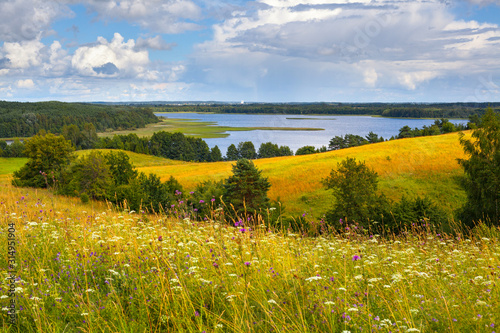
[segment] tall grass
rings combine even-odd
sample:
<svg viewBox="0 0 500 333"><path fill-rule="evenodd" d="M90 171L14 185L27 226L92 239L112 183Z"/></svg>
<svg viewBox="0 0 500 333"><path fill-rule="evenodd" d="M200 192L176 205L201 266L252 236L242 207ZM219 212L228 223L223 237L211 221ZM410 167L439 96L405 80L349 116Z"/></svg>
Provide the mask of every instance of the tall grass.
<svg viewBox="0 0 500 333"><path fill-rule="evenodd" d="M15 327L9 324L5 309L9 301L7 294L7 250L0 258L0 272L2 280L0 300L1 326L4 332L341 332L379 331L384 332L493 332L500 323L500 230L482 225L469 236L439 234L423 223L402 235L383 238L350 226L341 233L326 233L310 237L272 229L265 217L250 226L246 220L237 228L220 220L220 211L215 211L210 219L201 223L187 219L169 218L161 214L149 215L140 212L120 211L95 203L84 205L76 200L60 197L56 200L46 191L13 188L3 184L0 193L0 210L1 236L7 241L6 226L13 222L16 227L16 291L18 318Z"/></svg>

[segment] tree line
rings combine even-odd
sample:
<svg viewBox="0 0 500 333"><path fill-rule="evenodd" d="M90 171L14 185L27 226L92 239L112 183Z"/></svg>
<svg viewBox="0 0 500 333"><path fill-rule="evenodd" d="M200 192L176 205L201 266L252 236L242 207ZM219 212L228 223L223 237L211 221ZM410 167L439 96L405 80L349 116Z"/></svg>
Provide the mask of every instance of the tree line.
<svg viewBox="0 0 500 333"><path fill-rule="evenodd" d="M64 126L75 126L81 131L85 131L87 124L91 124L97 132L102 132L113 130L141 128L150 123L155 123L160 121L153 113L151 108L138 107L101 105L77 103L49 102L25 103L0 101L0 138L30 137L36 134L41 130L49 131L53 133L62 133Z"/></svg>
<svg viewBox="0 0 500 333"><path fill-rule="evenodd" d="M487 107L492 107L493 109L500 110L500 103L256 103L234 104L222 104L218 103L208 104L156 104L145 104L152 107L158 112L195 112L228 113L269 114L296 114L305 115L309 114L354 115L375 115L387 117L412 118L467 118L472 115L482 115Z"/></svg>
<svg viewBox="0 0 500 333"><path fill-rule="evenodd" d="M82 130L75 125L64 125L61 132L66 139L70 140L76 149L119 149L144 154L152 155L177 160L201 162L234 161L243 158L249 159L266 158L294 155L293 151L287 146L279 146L271 142L262 143L257 150L251 141L241 142L237 145L233 144L229 145L225 158L217 145L211 149L203 139L187 136L179 132L173 133L161 131L155 133L150 137L139 137L133 133L126 135L115 135L111 137L98 138L94 125L90 123L85 123ZM479 116L471 116L468 125L453 124L447 119L442 118L435 121L433 125L413 129L408 126L402 127L396 137L391 137L390 140L412 137L445 134L475 128L479 120ZM385 141L385 139L372 132L364 137L352 134L336 136L331 139L328 146L317 148L313 146L303 146L296 150L295 155L304 155L347 148ZM0 139L0 157L22 157L23 143L16 139L10 146Z"/></svg>

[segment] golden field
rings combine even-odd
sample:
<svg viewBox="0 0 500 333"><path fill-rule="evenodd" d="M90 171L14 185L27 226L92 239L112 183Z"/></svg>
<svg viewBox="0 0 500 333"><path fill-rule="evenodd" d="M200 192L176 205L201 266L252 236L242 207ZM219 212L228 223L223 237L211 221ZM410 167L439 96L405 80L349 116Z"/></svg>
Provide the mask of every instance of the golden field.
<svg viewBox="0 0 500 333"><path fill-rule="evenodd" d="M292 214L314 213L316 217L324 213L331 206L332 194L322 186L321 182L339 162L347 157L353 157L364 162L379 174L379 189L391 200L398 200L404 195L412 197L416 195L425 195L438 203L450 213L462 205L465 199L465 193L458 184L458 179L463 173L457 162L457 158L463 158L464 154L459 142L457 132L444 135L395 140L335 151L309 155L281 157L255 160L255 164L269 180L272 185L268 196L273 200L279 199L285 208L285 215ZM156 173L164 182L172 175L181 183L185 190L193 190L197 183L208 180L221 180L227 178L231 173L232 162L198 163L175 161L157 157L127 152L133 164L141 171L147 173ZM9 175L24 163L27 159L0 158L0 179L8 183ZM78 155L87 153L79 150ZM467 137L471 134L466 132Z"/></svg>
<svg viewBox="0 0 500 333"><path fill-rule="evenodd" d="M443 205L449 212L462 204L465 199L465 194L460 188L457 179L462 173L456 158L463 158L464 154L459 142L457 133L445 135L396 140L336 151L309 155L272 158L254 160L255 165L262 170L262 175L268 178L272 185L268 196L273 200L279 199L285 205L287 213L302 213L312 211L316 214L324 212L331 204L331 194L322 186L321 182L339 162L347 157L353 157L364 162L379 174L379 188L389 199L398 200L403 196L426 195ZM139 157L132 157L141 172L158 174L163 180L167 180L172 174L186 189L191 190L199 182L207 180L219 180L227 178L231 173L232 162L201 163L175 162L170 161L168 165L142 165Z"/></svg>

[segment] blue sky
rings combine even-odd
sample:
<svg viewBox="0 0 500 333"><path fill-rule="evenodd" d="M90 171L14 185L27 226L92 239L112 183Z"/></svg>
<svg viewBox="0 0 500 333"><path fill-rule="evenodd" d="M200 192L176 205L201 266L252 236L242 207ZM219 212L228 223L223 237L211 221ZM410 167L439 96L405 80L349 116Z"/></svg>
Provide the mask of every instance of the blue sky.
<svg viewBox="0 0 500 333"><path fill-rule="evenodd" d="M392 0L260 0L254 1L200 0L0 0L0 100L31 101L50 100L73 101L190 101L323 102L491 102L500 100L500 0L432 0L414 1Z"/></svg>

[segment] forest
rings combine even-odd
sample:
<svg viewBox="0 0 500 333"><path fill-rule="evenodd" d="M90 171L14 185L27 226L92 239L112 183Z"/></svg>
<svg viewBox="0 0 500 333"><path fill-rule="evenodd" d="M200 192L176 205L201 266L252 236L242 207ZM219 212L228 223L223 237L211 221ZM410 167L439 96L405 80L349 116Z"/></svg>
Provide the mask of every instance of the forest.
<svg viewBox="0 0 500 333"><path fill-rule="evenodd" d="M418 118L467 118L473 115L482 115L488 106L495 110L500 110L500 103L433 103L429 104L425 103L255 103L233 104L210 103L194 104L179 104L153 103L135 104L153 107L156 112L200 112L223 113L279 114L314 114L323 115L327 114L340 115L373 115L387 117Z"/></svg>
<svg viewBox="0 0 500 333"><path fill-rule="evenodd" d="M117 106L77 103L48 102L25 103L0 101L0 138L30 137L36 134L41 130L49 131L53 133L61 133L64 126L74 125L83 131L85 124L92 124L95 128L97 132L103 132L108 130L131 129L143 127L148 124L159 122L159 120L153 113L150 108L125 106L121 105Z"/></svg>

